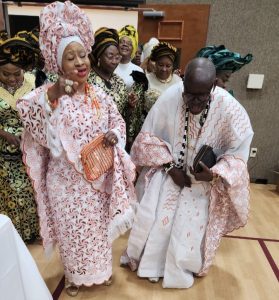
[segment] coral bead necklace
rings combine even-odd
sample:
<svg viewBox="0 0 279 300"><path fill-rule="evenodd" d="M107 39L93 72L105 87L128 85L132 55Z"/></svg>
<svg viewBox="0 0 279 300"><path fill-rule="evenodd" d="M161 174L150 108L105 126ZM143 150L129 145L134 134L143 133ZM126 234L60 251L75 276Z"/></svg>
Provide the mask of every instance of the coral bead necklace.
<svg viewBox="0 0 279 300"><path fill-rule="evenodd" d="M94 111L95 108L98 118L101 116L100 107L100 105L97 99L97 97L93 88L93 87L86 82L85 85L85 95L84 100L87 105L89 99L90 101L91 99L91 106Z"/></svg>

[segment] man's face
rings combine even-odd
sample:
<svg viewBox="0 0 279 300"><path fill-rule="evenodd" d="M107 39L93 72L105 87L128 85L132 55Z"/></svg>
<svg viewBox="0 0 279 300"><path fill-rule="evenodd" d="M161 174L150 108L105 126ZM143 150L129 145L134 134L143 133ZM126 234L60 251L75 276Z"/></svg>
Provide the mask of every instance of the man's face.
<svg viewBox="0 0 279 300"><path fill-rule="evenodd" d="M215 82L212 86L212 84L203 84L191 83L187 85L187 81L184 84L184 91L182 95L185 102L189 108L190 112L195 115L199 114L205 109L210 97L211 90L215 87Z"/></svg>

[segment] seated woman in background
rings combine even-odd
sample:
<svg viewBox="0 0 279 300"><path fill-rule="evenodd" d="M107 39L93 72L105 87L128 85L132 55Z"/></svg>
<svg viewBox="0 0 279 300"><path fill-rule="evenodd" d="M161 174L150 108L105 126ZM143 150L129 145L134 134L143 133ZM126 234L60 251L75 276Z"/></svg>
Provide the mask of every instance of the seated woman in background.
<svg viewBox="0 0 279 300"><path fill-rule="evenodd" d="M242 58L239 53L230 51L231 50L226 49L224 45L218 46L210 46L200 49L196 56L201 57L207 58L211 60L215 66L216 70L217 86L222 87L220 88L226 89L226 85L228 82L232 74L233 73L241 69L245 65L251 62L253 58L253 54L248 54ZM232 90L228 91L234 96Z"/></svg>
<svg viewBox="0 0 279 300"><path fill-rule="evenodd" d="M116 68L121 60L121 56L119 52L119 39L118 34L116 30L103 27L96 31L95 36L95 42L92 48L91 56L92 60L91 65L92 69L88 78L88 82L93 84L103 89L106 93L112 97L116 104L119 112L124 117L127 109L128 101L128 91L126 86L122 78L120 78L117 74L113 73Z"/></svg>
<svg viewBox="0 0 279 300"><path fill-rule="evenodd" d="M145 112L148 113L151 108L161 94L162 93L171 86L183 80L177 75L173 73L173 65L176 57L176 53L177 49L168 43L161 42L153 48L151 52L150 59L155 62L155 68L154 72L149 73L146 75L148 80L148 89L145 93Z"/></svg>
<svg viewBox="0 0 279 300"><path fill-rule="evenodd" d="M2 33L0 43L0 188L0 214L5 214L11 219L19 234L25 242L31 241L39 236L39 229L37 211L32 184L26 172L25 167L22 161L22 153L20 149L20 140L23 130L23 125L20 121L16 107L16 102L18 98L22 97L33 89L35 85L35 77L30 73L24 72L31 69L39 56L35 49L29 44L28 39L36 38L32 33L20 32L15 37L8 39L7 34Z"/></svg>
<svg viewBox="0 0 279 300"><path fill-rule="evenodd" d="M65 284L66 292L71 296L77 296L80 285L110 284L112 273L112 241L131 227L134 214L132 206L136 200L133 182L135 175L134 166L125 150L125 123L118 111L115 103L103 90L96 86L87 83L89 73L91 69L89 57L94 40L90 19L75 5L68 1L64 3L58 2L51 3L43 9L40 16L40 47L45 60L45 68L47 72L60 74L56 83L43 85L18 101L17 108L26 129L23 140L24 154L29 173L34 183L40 218L40 228L45 250L49 253L57 242L63 266L66 280ZM107 160L112 161L108 169L102 168L105 161L92 158L91 171L98 166L97 177L88 176L86 165L90 160L83 161L84 150L89 148L91 154L95 152L97 157L106 151L110 151ZM103 138L97 154L94 149L96 139Z"/></svg>

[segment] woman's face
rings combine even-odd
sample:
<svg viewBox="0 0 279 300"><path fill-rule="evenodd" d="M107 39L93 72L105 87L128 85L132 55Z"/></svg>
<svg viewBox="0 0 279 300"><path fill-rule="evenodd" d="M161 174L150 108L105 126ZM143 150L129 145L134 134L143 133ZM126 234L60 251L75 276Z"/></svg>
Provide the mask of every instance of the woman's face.
<svg viewBox="0 0 279 300"><path fill-rule="evenodd" d="M139 66L141 65L141 58L142 52L142 48L139 46L135 55L135 56L132 61L133 63Z"/></svg>
<svg viewBox="0 0 279 300"><path fill-rule="evenodd" d="M10 64L7 64L0 66L0 81L4 84L9 87L14 87L18 86L23 82L24 78L24 73L22 69L14 65L9 63Z"/></svg>
<svg viewBox="0 0 279 300"><path fill-rule="evenodd" d="M173 64L172 60L168 57L166 56L162 56L156 61L155 66L155 73L158 78L162 80L167 80L172 73L173 69Z"/></svg>
<svg viewBox="0 0 279 300"><path fill-rule="evenodd" d="M132 51L133 51L133 47L131 39L125 36L120 39L119 46L120 55L124 57L131 57Z"/></svg>
<svg viewBox="0 0 279 300"><path fill-rule="evenodd" d="M112 74L120 62L121 58L121 56L118 49L115 45L110 45L110 46L105 49L105 50L101 55L99 59L100 64L99 68L104 70L107 74L108 73Z"/></svg>
<svg viewBox="0 0 279 300"><path fill-rule="evenodd" d="M226 85L229 80L230 76L231 78L232 71L221 71L217 73L216 77L217 81L216 79L216 85L224 89L226 89Z"/></svg>
<svg viewBox="0 0 279 300"><path fill-rule="evenodd" d="M65 49L62 58L62 69L64 73L67 77L68 78L81 84L86 82L90 71L90 61L86 52L83 46L80 44L76 42L71 42Z"/></svg>

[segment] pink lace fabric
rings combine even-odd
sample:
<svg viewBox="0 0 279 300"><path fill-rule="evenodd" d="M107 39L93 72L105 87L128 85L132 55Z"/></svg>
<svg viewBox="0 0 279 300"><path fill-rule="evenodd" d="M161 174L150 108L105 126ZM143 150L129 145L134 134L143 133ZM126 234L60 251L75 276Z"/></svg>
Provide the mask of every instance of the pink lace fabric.
<svg viewBox="0 0 279 300"><path fill-rule="evenodd" d="M48 72L57 73L59 69L57 63L57 49L62 38L72 36L79 36L85 47L87 53L91 53L91 47L94 43L94 35L90 20L82 10L77 6L68 0L64 3L56 1L44 7L40 15L40 35L39 39L41 52L45 60L45 67Z"/></svg>
<svg viewBox="0 0 279 300"><path fill-rule="evenodd" d="M147 166L151 167L145 176L145 187L147 187L152 177L155 173L157 169L162 167L163 165L173 161L173 158L165 142L147 132L140 132L137 137L132 147L131 152L131 157L136 166Z"/></svg>
<svg viewBox="0 0 279 300"><path fill-rule="evenodd" d="M113 130L121 137L125 137L125 124L114 103L102 90L95 89L100 106L102 118L98 118L96 112L92 110L90 104L85 103L83 97L78 95L72 97L66 96L60 98L59 108L49 117L43 105L45 86L34 91L24 98L19 100L17 106L26 130L23 139L23 145L24 161L27 166L29 175L33 181L40 220L41 233L44 247L48 249L57 242L67 279L77 285L85 285L100 284L110 278L112 271L112 262L111 245L112 241L131 227L134 215L133 207L136 200L133 182L135 178L135 167L127 153L118 145L114 147L114 167L97 180L93 182L89 182L84 178L79 154L82 147L102 132ZM62 154L57 158L52 155L47 142L47 123L51 123L62 144L63 150Z"/></svg>
<svg viewBox="0 0 279 300"><path fill-rule="evenodd" d="M131 152L131 157L133 161L137 166L141 166L160 167L164 164L171 162L173 160L172 156L168 150L166 143L155 136L150 135L150 133L146 132L140 132L135 141L132 147Z"/></svg>
<svg viewBox="0 0 279 300"><path fill-rule="evenodd" d="M250 197L249 190L249 177L246 164L240 159L230 156L224 156L211 170L220 177L218 181L212 188L210 193L209 218L205 236L203 265L198 275L203 277L207 272L212 263L221 240L222 236L234 230L244 226L248 222L249 206L249 201Z"/></svg>

